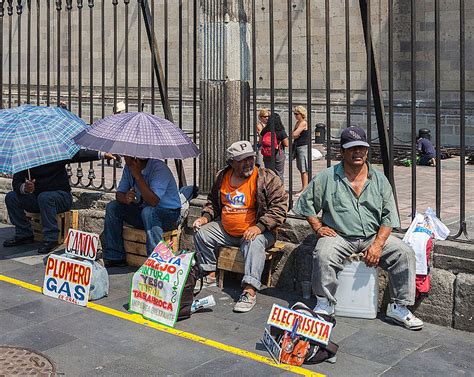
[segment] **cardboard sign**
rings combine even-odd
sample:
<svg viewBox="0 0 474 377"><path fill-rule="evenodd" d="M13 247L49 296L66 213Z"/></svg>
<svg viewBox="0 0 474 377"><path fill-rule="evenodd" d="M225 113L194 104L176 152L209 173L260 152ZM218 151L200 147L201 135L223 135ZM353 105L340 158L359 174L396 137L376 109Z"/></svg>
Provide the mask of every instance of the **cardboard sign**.
<svg viewBox="0 0 474 377"><path fill-rule="evenodd" d="M281 351L281 347L271 335L268 328L264 328L264 333L262 338L262 342L276 363L280 364Z"/></svg>
<svg viewBox="0 0 474 377"><path fill-rule="evenodd" d="M92 272L92 268L89 263L51 254L47 260L43 288L43 294L58 299L82 306L86 306L89 298L90 283Z"/></svg>
<svg viewBox="0 0 474 377"><path fill-rule="evenodd" d="M332 323L302 313L291 309L274 304L266 324L277 327L283 330L292 331L296 320L299 319L298 327L296 331L297 334L313 340L320 343L327 345L329 341L333 325Z"/></svg>
<svg viewBox="0 0 474 377"><path fill-rule="evenodd" d="M180 307L181 296L192 264L194 253L185 253L175 256L164 242L160 242L146 261L134 275L132 279L129 303L129 311L138 314L142 314L144 318L155 321L162 324L173 327L176 322Z"/></svg>
<svg viewBox="0 0 474 377"><path fill-rule="evenodd" d="M99 240L99 235L93 233L89 233L74 229L69 229L68 235L65 242L65 253L74 256L90 260L96 260Z"/></svg>

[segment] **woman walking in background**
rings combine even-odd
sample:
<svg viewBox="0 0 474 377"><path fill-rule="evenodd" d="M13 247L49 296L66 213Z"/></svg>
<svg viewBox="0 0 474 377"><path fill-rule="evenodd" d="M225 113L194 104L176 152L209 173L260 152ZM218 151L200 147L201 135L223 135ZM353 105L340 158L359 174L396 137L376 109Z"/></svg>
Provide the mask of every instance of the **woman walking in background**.
<svg viewBox="0 0 474 377"><path fill-rule="evenodd" d="M309 178L308 175L308 144L310 141L310 136L306 119L307 117L307 111L305 107L301 106L296 106L293 111L296 121L292 134L294 140L293 147L293 158L296 158L297 167L301 175L302 189L295 195L300 195L308 185Z"/></svg>
<svg viewBox="0 0 474 377"><path fill-rule="evenodd" d="M267 124L269 116L270 116L270 111L266 108L262 108L261 110L260 108L258 115L258 119L259 119L256 125L256 131L258 135L257 153L256 158L256 163L259 165L263 165L263 157L260 150L261 132Z"/></svg>
<svg viewBox="0 0 474 377"><path fill-rule="evenodd" d="M281 120L279 114L275 113L270 115L266 125L262 130L260 134L261 138L261 151L265 165L268 169L271 165L272 155L275 155L275 163L274 170L284 183L284 170L285 158L284 147L288 147L289 144L288 137ZM272 123L274 126L274 132L271 132ZM273 139L273 149L272 146L272 137Z"/></svg>

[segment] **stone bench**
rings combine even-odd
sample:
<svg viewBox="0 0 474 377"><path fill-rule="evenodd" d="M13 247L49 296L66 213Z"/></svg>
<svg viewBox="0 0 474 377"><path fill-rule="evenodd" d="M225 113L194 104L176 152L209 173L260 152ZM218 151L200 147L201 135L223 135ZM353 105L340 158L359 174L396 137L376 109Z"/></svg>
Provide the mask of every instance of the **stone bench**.
<svg viewBox="0 0 474 377"><path fill-rule="evenodd" d="M245 268L245 264L243 256L238 247L232 246L221 246L219 252L217 266L219 278L218 281L218 287L223 288L225 272L226 271L232 272L240 274L244 274ZM283 250L284 246L284 242L277 241L274 245L266 250L266 267L268 271L266 280L262 279L262 283L266 284L267 287L271 287L271 279L274 268L274 263L275 257L279 255Z"/></svg>
<svg viewBox="0 0 474 377"><path fill-rule="evenodd" d="M146 243L146 234L144 230L125 225L123 228L123 238L127 264L131 266L138 267L142 266L147 258ZM179 243L180 229L170 231L163 232L163 240L169 244L174 252L179 252Z"/></svg>
<svg viewBox="0 0 474 377"><path fill-rule="evenodd" d="M71 210L71 211L60 213L56 216L59 231L58 238L58 243L62 244L67 237L69 229L78 229L78 210ZM34 235L34 241L43 241L43 228L41 224L41 218L40 213L31 213L27 212L26 215L27 219L30 221Z"/></svg>

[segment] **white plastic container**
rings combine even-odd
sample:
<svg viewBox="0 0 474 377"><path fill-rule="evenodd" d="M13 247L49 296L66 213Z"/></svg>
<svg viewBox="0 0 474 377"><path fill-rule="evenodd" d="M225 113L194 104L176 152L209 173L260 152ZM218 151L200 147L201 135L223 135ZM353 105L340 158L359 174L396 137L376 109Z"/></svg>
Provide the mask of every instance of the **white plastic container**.
<svg viewBox="0 0 474 377"><path fill-rule="evenodd" d="M335 314L341 316L361 318L372 319L376 318L377 314L378 292L378 274L376 268L367 267L363 261L356 261L352 262L348 262L338 276L339 285L335 296L337 301L335 308Z"/></svg>

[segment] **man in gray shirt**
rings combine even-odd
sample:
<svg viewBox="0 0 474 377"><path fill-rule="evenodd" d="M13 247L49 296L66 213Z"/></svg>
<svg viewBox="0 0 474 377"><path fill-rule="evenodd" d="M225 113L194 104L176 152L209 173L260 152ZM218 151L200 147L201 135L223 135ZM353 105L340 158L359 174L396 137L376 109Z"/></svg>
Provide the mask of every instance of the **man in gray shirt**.
<svg viewBox="0 0 474 377"><path fill-rule="evenodd" d="M415 255L412 249L399 239L390 235L392 228L400 225L392 190L390 184L384 175L371 167L367 160L369 146L363 129L354 126L344 129L341 135L341 146L342 162L321 172L313 179L296 204L294 212L305 216L318 238L314 254L312 285L317 298L316 312L333 315L336 302L335 295L338 284L337 275L343 268L345 259L352 254L363 253L365 262L370 267L380 267L388 271L391 302L387 309L387 318L412 330L420 330L423 326L423 322L412 314L407 307L415 303ZM316 216L322 211L321 220Z"/></svg>

